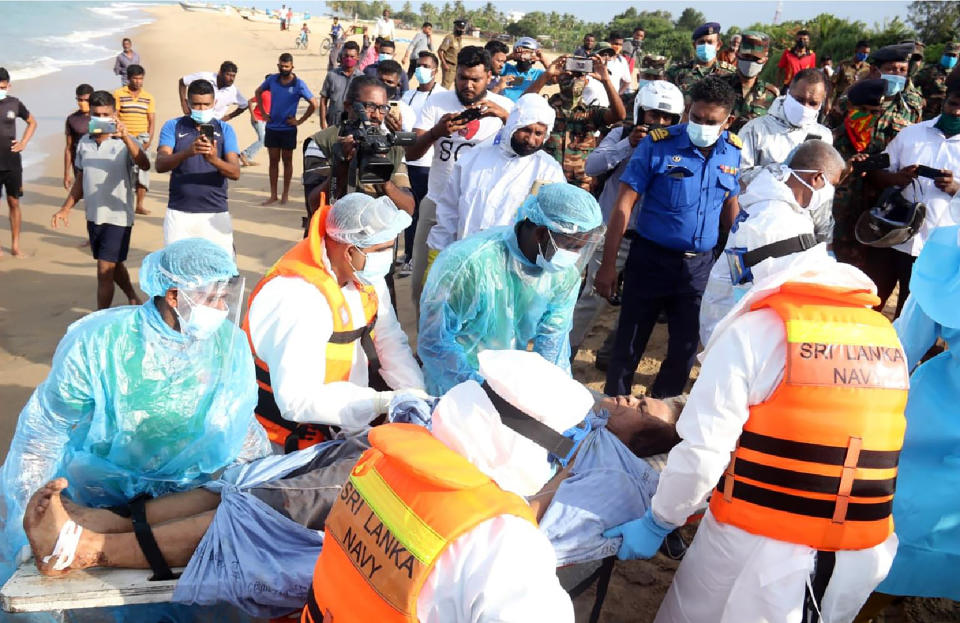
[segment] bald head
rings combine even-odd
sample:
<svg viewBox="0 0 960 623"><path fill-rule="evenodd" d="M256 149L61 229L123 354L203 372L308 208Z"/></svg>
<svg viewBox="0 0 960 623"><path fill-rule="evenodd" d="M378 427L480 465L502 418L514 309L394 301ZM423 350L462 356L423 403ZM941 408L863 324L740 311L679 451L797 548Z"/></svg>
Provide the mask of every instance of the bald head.
<svg viewBox="0 0 960 623"><path fill-rule="evenodd" d="M833 184L837 183L845 167L845 163L839 152L831 145L821 140L809 140L802 143L797 149L789 163L790 169L801 170L823 171L827 179Z"/></svg>

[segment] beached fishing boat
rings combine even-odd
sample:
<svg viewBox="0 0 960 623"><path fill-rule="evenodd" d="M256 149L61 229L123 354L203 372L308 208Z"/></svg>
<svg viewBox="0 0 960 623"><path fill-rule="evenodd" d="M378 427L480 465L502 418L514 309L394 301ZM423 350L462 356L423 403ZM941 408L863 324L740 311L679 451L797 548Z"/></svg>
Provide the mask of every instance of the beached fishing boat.
<svg viewBox="0 0 960 623"><path fill-rule="evenodd" d="M179 4L184 10L196 12L221 13L226 12L227 8L223 5L217 5L209 3L185 2L180 0Z"/></svg>

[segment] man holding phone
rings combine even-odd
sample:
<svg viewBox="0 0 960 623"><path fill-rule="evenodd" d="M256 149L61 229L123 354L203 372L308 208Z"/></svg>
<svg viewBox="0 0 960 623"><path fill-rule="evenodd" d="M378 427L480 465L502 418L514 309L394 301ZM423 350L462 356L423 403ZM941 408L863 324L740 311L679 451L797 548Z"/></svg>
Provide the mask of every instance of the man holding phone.
<svg viewBox="0 0 960 623"><path fill-rule="evenodd" d="M234 130L229 124L214 118L214 86L206 80L196 80L186 90L191 114L166 121L160 132L156 169L158 173L171 172L168 205L163 224L165 245L184 238L197 237L205 238L219 245L232 255L234 251L231 220L228 212L227 195L227 180L238 180L240 175L239 148Z"/></svg>
<svg viewBox="0 0 960 623"><path fill-rule="evenodd" d="M127 256L134 217L134 190L137 169L148 170L150 163L139 143L117 117L116 100L108 91L95 91L89 98L89 133L81 138L77 145L75 162L76 176L69 194L60 210L53 215L51 222L53 228L68 224L70 210L82 197L85 203L88 236L93 257L97 260L97 309L110 308L115 291L115 284L119 285L131 306L140 304L124 262Z"/></svg>
<svg viewBox="0 0 960 623"><path fill-rule="evenodd" d="M542 67L546 67L540 48L539 42L531 37L522 37L517 42L509 59L513 61L505 63L500 74L502 78L506 83L506 87L501 93L515 103L523 95L531 84L544 73L544 69L535 68L534 64L539 63Z"/></svg>

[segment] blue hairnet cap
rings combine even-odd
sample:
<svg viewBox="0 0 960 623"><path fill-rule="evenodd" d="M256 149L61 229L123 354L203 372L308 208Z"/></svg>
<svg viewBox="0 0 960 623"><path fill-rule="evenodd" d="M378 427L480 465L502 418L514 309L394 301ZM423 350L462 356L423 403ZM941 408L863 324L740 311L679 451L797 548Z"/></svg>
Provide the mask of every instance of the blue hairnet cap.
<svg viewBox="0 0 960 623"><path fill-rule="evenodd" d="M954 328L960 327L960 226L947 226L934 229L924 246L914 265L910 282L910 291L923 311L933 320L943 326Z"/></svg>
<svg viewBox="0 0 960 623"><path fill-rule="evenodd" d="M145 257L140 268L140 286L143 291L151 296L164 296L169 289L195 288L219 281L223 281L238 275L238 268L232 257L224 249L208 240L200 238L190 238L177 241Z"/></svg>
<svg viewBox="0 0 960 623"><path fill-rule="evenodd" d="M602 217L599 205L596 200L589 192L567 183L553 183L542 186L537 194L528 196L518 211L517 222L528 219L553 231L568 234L584 233L602 226Z"/></svg>
<svg viewBox="0 0 960 623"><path fill-rule="evenodd" d="M340 242L353 245L361 249L371 247L393 240L413 222L411 216L401 210L386 196L374 198L362 193L350 193L337 200L327 215L325 226L326 235Z"/></svg>

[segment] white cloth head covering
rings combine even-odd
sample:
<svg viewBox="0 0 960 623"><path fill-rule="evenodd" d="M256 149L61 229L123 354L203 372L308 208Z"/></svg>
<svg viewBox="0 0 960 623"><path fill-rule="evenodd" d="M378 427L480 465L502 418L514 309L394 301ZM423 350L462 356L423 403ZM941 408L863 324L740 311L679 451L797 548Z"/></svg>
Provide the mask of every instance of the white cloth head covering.
<svg viewBox="0 0 960 623"><path fill-rule="evenodd" d="M440 399L433 414L432 431L436 438L467 459L504 489L525 497L537 493L554 473L545 449L502 424L499 414L478 382L471 380L455 386ZM487 350L478 354L480 373L499 396L528 415L560 433L582 421L595 402L589 391L559 368L536 353L512 350L500 351Z"/></svg>
<svg viewBox="0 0 960 623"><path fill-rule="evenodd" d="M521 96L510 114L504 127L494 141L511 157L517 156L510 145L513 134L519 129L535 123L541 123L546 125L546 137L551 133L555 122L556 113L543 97L537 94L529 93Z"/></svg>

